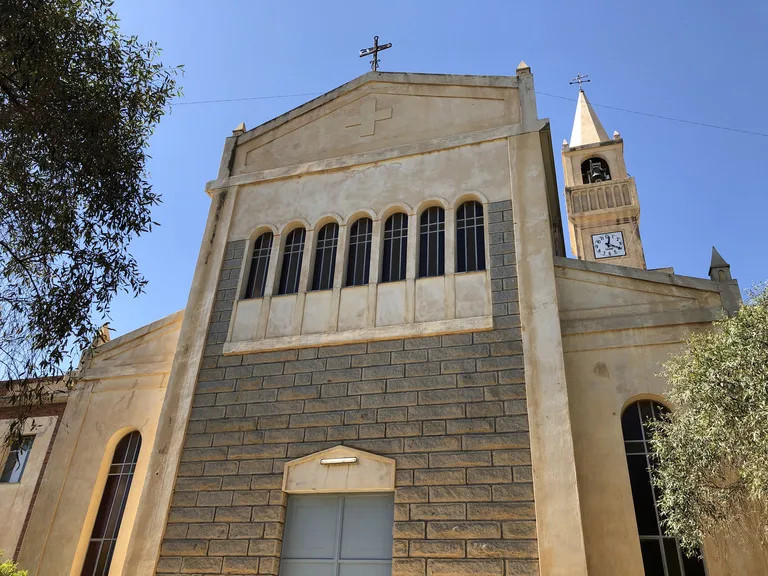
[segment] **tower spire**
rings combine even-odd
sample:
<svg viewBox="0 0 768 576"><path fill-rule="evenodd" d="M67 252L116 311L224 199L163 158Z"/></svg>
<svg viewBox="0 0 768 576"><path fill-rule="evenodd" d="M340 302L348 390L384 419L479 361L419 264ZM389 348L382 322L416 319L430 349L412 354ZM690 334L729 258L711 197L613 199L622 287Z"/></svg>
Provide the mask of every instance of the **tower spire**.
<svg viewBox="0 0 768 576"><path fill-rule="evenodd" d="M611 140L602 125L597 115L591 105L583 89L579 91L575 117L569 146L574 147L603 142L608 142Z"/></svg>

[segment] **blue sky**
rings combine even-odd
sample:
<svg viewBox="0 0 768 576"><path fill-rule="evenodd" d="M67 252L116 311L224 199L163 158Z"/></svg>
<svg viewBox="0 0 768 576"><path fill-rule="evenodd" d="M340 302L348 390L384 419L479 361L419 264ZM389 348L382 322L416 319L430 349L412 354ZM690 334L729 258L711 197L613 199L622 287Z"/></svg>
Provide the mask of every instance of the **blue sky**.
<svg viewBox="0 0 768 576"><path fill-rule="evenodd" d="M628 170L636 179L642 207L641 231L649 267L674 266L678 274L706 277L712 244L723 254L743 289L768 278L768 186L766 180L768 138L661 120L600 107L599 104L768 134L768 64L768 2L757 0L666 2L449 1L383 0L376 2L218 0L117 0L123 32L159 42L167 65L185 64L184 97L160 123L151 141L151 183L164 200L153 216L162 226L134 243L133 252L150 284L140 299L118 296L112 314L116 336L185 307L209 204L203 185L216 176L225 137L242 121L249 129L314 97L304 96L185 106L181 102L326 92L368 71L368 59L358 59L357 50L370 45L374 34L395 46L381 55L382 70L435 73L513 75L521 58L531 66L535 80L539 117L550 118L561 194L563 185L559 148L562 140L570 137L577 91L567 83L579 72L591 75L586 90L608 133L622 132Z"/></svg>

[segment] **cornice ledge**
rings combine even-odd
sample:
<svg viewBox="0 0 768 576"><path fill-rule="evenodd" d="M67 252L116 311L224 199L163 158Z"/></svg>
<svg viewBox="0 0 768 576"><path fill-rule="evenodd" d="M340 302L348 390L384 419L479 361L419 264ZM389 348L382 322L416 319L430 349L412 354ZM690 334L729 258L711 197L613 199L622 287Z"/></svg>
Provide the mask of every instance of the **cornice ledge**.
<svg viewBox="0 0 768 576"><path fill-rule="evenodd" d="M314 173L336 170L352 166L369 164L409 156L462 147L520 135L531 132L539 132L548 125L547 119L540 119L526 126L521 123L451 136L438 138L374 151L315 161L232 176L211 181L206 184L206 192L210 194L217 190L238 186L287 178Z"/></svg>
<svg viewBox="0 0 768 576"><path fill-rule="evenodd" d="M555 267L567 268L615 276L688 288L713 292L720 292L717 283L707 279L686 276L653 270L643 270L630 267L611 264L594 262L562 257L554 257Z"/></svg>

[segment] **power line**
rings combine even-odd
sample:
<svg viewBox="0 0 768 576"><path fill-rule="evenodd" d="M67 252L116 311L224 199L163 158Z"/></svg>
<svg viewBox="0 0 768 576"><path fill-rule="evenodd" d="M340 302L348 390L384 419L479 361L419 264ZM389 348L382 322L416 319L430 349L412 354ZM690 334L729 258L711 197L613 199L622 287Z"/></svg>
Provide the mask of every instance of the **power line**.
<svg viewBox="0 0 768 576"><path fill-rule="evenodd" d="M238 98L192 101L184 101L171 103L173 106L207 104L212 104L247 101L271 99L277 99L297 97L317 96L323 93L301 93L299 94L273 95L269 96L259 96Z"/></svg>
<svg viewBox="0 0 768 576"><path fill-rule="evenodd" d="M768 137L768 133L759 132L717 125L701 122L688 120L649 113L631 110L613 106L595 103L590 101L593 106L619 111L627 113L682 123L717 129L734 132L765 137ZM577 100L572 98L545 92L537 91L536 94L543 95L569 101L574 102Z"/></svg>
<svg viewBox="0 0 768 576"><path fill-rule="evenodd" d="M757 136L764 137L768 137L768 133L759 132L724 126L689 120L633 110L602 104L592 102L593 106L614 110L637 115L692 125ZM236 98L175 102L171 106L201 105L276 99L281 99L299 97L320 96L323 92L316 92L314 93L303 93L279 95L259 96ZM573 98L540 91L539 91L535 94L573 102L577 101Z"/></svg>

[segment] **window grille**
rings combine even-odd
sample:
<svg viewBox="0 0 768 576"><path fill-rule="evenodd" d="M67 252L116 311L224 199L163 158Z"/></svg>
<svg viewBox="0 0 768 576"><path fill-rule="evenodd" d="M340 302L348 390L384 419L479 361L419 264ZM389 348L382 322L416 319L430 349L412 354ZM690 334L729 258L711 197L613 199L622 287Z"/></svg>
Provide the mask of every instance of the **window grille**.
<svg viewBox="0 0 768 576"><path fill-rule="evenodd" d="M419 268L419 277L427 277L444 275L445 245L445 218L443 208L434 206L427 209L421 214L420 225Z"/></svg>
<svg viewBox="0 0 768 576"><path fill-rule="evenodd" d="M406 276L407 252L408 215L402 213L395 213L388 217L385 224L383 254L382 277L382 282L391 282L404 280Z"/></svg>
<svg viewBox="0 0 768 576"><path fill-rule="evenodd" d="M117 445L108 474L86 555L81 576L108 576L111 562L141 446L141 434L135 431L123 437Z"/></svg>
<svg viewBox="0 0 768 576"><path fill-rule="evenodd" d="M317 238L312 290L327 290L333 288L334 272L337 251L338 235L338 224L334 222L325 225L320 230Z"/></svg>
<svg viewBox="0 0 768 576"><path fill-rule="evenodd" d="M281 295L286 294L294 294L298 292L305 239L305 228L298 228L293 230L287 235L284 250L280 281L278 293Z"/></svg>
<svg viewBox="0 0 768 576"><path fill-rule="evenodd" d="M347 267L346 286L352 286L364 285L369 282L370 262L372 234L372 221L368 218L361 218L354 222L350 229L348 261Z"/></svg>
<svg viewBox="0 0 768 576"><path fill-rule="evenodd" d="M262 298L264 295L269 264L273 239L273 235L270 231L259 236L255 242L250 266L245 298Z"/></svg>
<svg viewBox="0 0 768 576"><path fill-rule="evenodd" d="M34 435L22 437L18 445L12 448L9 452L0 477L0 483L16 483L20 482L34 441Z"/></svg>
<svg viewBox="0 0 768 576"><path fill-rule="evenodd" d="M472 201L461 204L457 212L456 244L457 262L457 272L469 272L482 270L486 269L483 207L479 202Z"/></svg>
<svg viewBox="0 0 768 576"><path fill-rule="evenodd" d="M665 535L661 524L657 505L658 499L657 488L652 484L650 470L655 462L655 455L650 441L651 437L649 422L661 417L668 411L661 404L648 400L643 400L634 403L627 408L622 416L623 434L641 550L646 576L705 576L704 563L698 558L687 558L681 549L677 539Z"/></svg>

